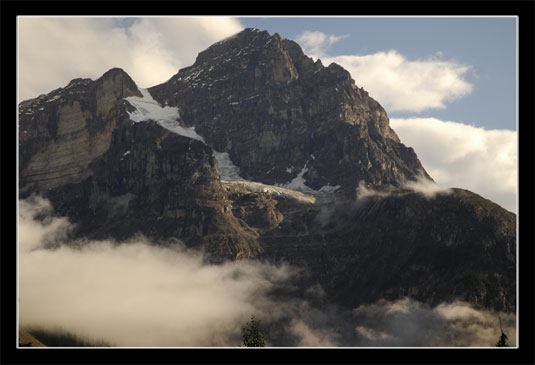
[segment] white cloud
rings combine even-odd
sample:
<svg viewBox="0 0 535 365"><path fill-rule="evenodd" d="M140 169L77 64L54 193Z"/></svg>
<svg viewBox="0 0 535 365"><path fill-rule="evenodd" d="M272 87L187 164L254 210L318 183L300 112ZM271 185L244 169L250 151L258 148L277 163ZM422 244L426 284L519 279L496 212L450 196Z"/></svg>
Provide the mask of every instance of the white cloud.
<svg viewBox="0 0 535 365"><path fill-rule="evenodd" d="M517 132L508 130L489 130L451 121L443 121L433 118L412 118L408 119L392 118L389 122L404 144L413 147L426 170L437 183L444 186L468 189L494 202L511 211L516 213L517 163Z"/></svg>
<svg viewBox="0 0 535 365"><path fill-rule="evenodd" d="M435 307L431 307L427 305L409 298L402 298L392 302L380 300L375 303L361 306L353 310L354 320L359 325L354 329L365 346L404 346L469 347L473 346L482 347L493 347L501 335L498 316L502 318L504 332L508 335L510 346L516 346L516 319L514 313L501 313L475 309L471 304L461 301L442 303Z"/></svg>
<svg viewBox="0 0 535 365"><path fill-rule="evenodd" d="M237 19L224 17L174 18L141 18L126 28L119 25L118 18L90 18L70 17L60 18L20 17L19 25L19 100L25 100L64 86L72 79L82 77L97 78L109 69L115 67L123 68L140 87L150 87L167 80L181 68L191 65L198 53L213 43L240 31L243 27Z"/></svg>
<svg viewBox="0 0 535 365"><path fill-rule="evenodd" d="M348 37L348 35L344 35L338 36L332 34L328 35L324 33L317 31L306 31L299 35L296 39L297 42L301 44L304 49L306 53L309 53L317 58L323 56L328 49L335 43L339 41L344 38Z"/></svg>
<svg viewBox="0 0 535 365"><path fill-rule="evenodd" d="M432 198L439 194L448 194L452 193L452 190L447 188L442 187L435 182L430 180L424 176L422 171L415 180L405 183L404 187L414 191L423 194L427 198Z"/></svg>
<svg viewBox="0 0 535 365"><path fill-rule="evenodd" d="M152 245L143 236L120 245L109 240L85 242L81 245L60 244L53 249L45 249L46 241L54 237L60 242L66 237L63 233L70 224L65 218L53 217L50 203L42 198L35 197L20 202L19 229L20 238L19 277L20 299L20 323L24 326L52 329L58 328L66 330L88 339L102 340L117 346L241 346L241 328L252 314L263 319L276 317L277 310L265 311L274 303L265 295L273 286L288 279L295 272L286 266L277 267L253 261L239 261L216 265L204 264L200 253L187 250L180 245L165 247ZM42 222L37 216L46 217Z"/></svg>
<svg viewBox="0 0 535 365"><path fill-rule="evenodd" d="M473 86L464 78L471 67L451 60L440 60L443 56L442 52L437 52L426 60L409 60L403 55L394 50L366 55L351 55L329 56L327 52L330 46L348 35L339 36L318 32L306 31L296 38L308 55L314 58L320 58L325 66L333 62L340 65L350 72L357 85L365 88L373 98L380 102L389 112L398 111L420 112L427 109L444 109L447 103L471 93Z"/></svg>
<svg viewBox="0 0 535 365"><path fill-rule="evenodd" d="M335 62L349 71L358 86L363 87L389 112L396 111L422 112L427 109L444 109L447 103L471 93L473 87L465 78L466 73L470 70L469 66L452 61L446 61L435 58L431 58L424 60L411 60L394 50L367 55L347 55L332 57L322 57L322 63L327 64Z"/></svg>

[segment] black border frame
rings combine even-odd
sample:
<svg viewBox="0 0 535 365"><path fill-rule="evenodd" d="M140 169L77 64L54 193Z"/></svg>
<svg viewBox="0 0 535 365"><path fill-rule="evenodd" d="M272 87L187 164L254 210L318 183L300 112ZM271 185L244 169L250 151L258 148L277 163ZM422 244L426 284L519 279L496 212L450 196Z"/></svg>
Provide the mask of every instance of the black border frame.
<svg viewBox="0 0 535 365"><path fill-rule="evenodd" d="M437 364L460 363L495 364L534 364L535 360L533 349L534 273L533 233L534 221L532 217L534 203L533 194L533 160L534 87L535 81L533 71L535 64L533 46L535 2L531 0L517 1L384 1L318 2L236 2L118 1L70 2L62 1L44 2L46 1L1 1L1 35L2 55L1 60L2 90L2 170L8 178L0 180L4 200L1 206L4 213L1 250L1 278L2 298L0 304L2 313L0 362L4 364L41 363L53 364L76 363L87 364L110 363L133 364L212 363L370 363ZM16 81L16 15L253 15L263 15L414 15L418 16L435 15L516 15L519 20L519 160L519 205L518 209L519 239L519 304L520 318L519 348L497 349L273 349L33 349L17 349L14 334L16 326L16 288L15 253L16 223L16 157L13 150L16 114L16 96L14 92Z"/></svg>

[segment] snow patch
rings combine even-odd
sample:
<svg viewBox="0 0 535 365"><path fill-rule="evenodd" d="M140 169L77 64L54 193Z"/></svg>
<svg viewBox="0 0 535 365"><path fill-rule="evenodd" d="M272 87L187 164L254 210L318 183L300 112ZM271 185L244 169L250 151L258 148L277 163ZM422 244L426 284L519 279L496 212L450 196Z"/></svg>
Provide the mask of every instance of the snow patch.
<svg viewBox="0 0 535 365"><path fill-rule="evenodd" d="M180 116L177 108L168 106L162 107L158 102L154 100L147 89L140 89L139 90L143 96L142 97L132 96L124 99L137 109L132 112L128 112L130 119L135 122L139 122L153 120L163 127L174 133L203 142L205 143L204 139L196 133L194 127L182 127L179 122Z"/></svg>
<svg viewBox="0 0 535 365"><path fill-rule="evenodd" d="M328 184L319 189L318 192L323 193L330 193L334 192L340 188L342 187L340 185L332 186L331 186Z"/></svg>
<svg viewBox="0 0 535 365"><path fill-rule="evenodd" d="M132 152L130 150L126 151L123 155L124 156L126 156L130 154Z"/></svg>
<svg viewBox="0 0 535 365"><path fill-rule="evenodd" d="M286 184L277 184L277 186L288 189L301 191L304 192L314 192L314 190L307 186L305 184L306 181L303 176L308 170L307 166L308 164L308 160L305 164L305 165L299 174L290 182Z"/></svg>
<svg viewBox="0 0 535 365"><path fill-rule="evenodd" d="M341 185L332 186L328 184L322 187L318 190L315 190L306 185L306 181L303 175L308 171L308 160L305 165L298 175L290 182L285 184L277 184L275 185L282 188L289 189L304 192L304 193L317 195L318 194L329 194L334 192L341 188ZM290 173L294 170L293 165L291 168L287 168L286 171ZM312 154L311 157L315 158Z"/></svg>
<svg viewBox="0 0 535 365"><path fill-rule="evenodd" d="M238 186L243 188L251 192L260 192L269 193L275 196L294 199L304 203L313 204L316 202L316 198L313 196L289 189L277 186L267 185L261 183L246 181L221 181L225 184L233 186Z"/></svg>
<svg viewBox="0 0 535 365"><path fill-rule="evenodd" d="M246 182L249 181L243 178L239 175L239 167L233 164L232 160L227 152L218 152L214 151L216 159L218 163L220 176L222 181L242 181Z"/></svg>

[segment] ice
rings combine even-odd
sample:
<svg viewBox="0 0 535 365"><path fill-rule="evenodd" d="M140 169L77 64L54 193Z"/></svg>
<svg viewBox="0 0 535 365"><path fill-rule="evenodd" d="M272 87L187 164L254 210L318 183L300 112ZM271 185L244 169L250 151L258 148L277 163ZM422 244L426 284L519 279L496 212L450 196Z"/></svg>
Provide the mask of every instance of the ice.
<svg viewBox="0 0 535 365"><path fill-rule="evenodd" d="M307 186L305 184L306 181L303 176L308 170L307 166L308 164L308 160L305 164L305 165L301 171L291 182L284 184L277 184L277 186L287 189L295 190L299 191L312 193L314 190Z"/></svg>
<svg viewBox="0 0 535 365"><path fill-rule="evenodd" d="M163 127L177 134L197 140L206 143L200 135L196 133L194 127L182 127L179 122L180 116L177 108L168 106L163 107L156 101L152 97L147 89L139 89L139 90L143 96L141 97L134 96L125 98L136 110L132 112L128 112L130 119L135 122L139 122L153 120Z"/></svg>
<svg viewBox="0 0 535 365"><path fill-rule="evenodd" d="M323 193L330 193L334 192L340 188L342 186L338 185L334 186L326 185L324 186L318 190L318 192Z"/></svg>
<svg viewBox="0 0 535 365"><path fill-rule="evenodd" d="M320 194L329 194L334 192L340 188L340 185L332 186L328 184L324 186L318 190L314 190L305 184L306 180L305 181L304 175L308 170L308 160L305 165L298 175L290 182L285 184L276 184L276 186L287 189L304 192L305 193L315 195ZM293 171L293 165L291 168L287 168L286 171L290 173ZM310 156L315 159L314 155Z"/></svg>
<svg viewBox="0 0 535 365"><path fill-rule="evenodd" d="M226 152L218 152L214 151L218 164L222 183L225 184L239 186L251 192L260 192L269 193L273 195L287 198L296 199L304 203L314 204L316 200L315 196L308 195L294 190L279 186L273 186L247 180L243 178L239 175L239 167L233 164L228 153Z"/></svg>
<svg viewBox="0 0 535 365"><path fill-rule="evenodd" d="M313 204L316 202L316 198L313 196L289 189L284 188L279 186L273 186L255 182L245 181L223 181L223 183L228 185L235 186L239 186L251 192L260 192L269 193L273 195L282 197L287 198L295 199L304 203Z"/></svg>
<svg viewBox="0 0 535 365"><path fill-rule="evenodd" d="M218 163L221 180L228 181L243 181L245 182L249 180L242 178L239 174L239 167L233 164L232 160L227 152L218 152L214 151L216 159Z"/></svg>

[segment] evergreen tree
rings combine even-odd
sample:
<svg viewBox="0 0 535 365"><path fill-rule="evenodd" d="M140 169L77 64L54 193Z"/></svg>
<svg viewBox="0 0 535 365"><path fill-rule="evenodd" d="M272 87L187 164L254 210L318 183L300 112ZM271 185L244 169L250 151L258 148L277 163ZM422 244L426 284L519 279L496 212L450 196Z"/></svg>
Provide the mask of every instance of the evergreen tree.
<svg viewBox="0 0 535 365"><path fill-rule="evenodd" d="M264 329L260 326L261 322L260 320L257 321L253 315L250 322L247 322L246 326L242 328L243 342L244 347L264 347Z"/></svg>
<svg viewBox="0 0 535 365"><path fill-rule="evenodd" d="M496 347L509 347L509 345L507 341L507 335L502 331L499 341L496 343Z"/></svg>
<svg viewBox="0 0 535 365"><path fill-rule="evenodd" d="M496 347L509 347L509 345L507 341L508 337L507 336L503 331L502 325L501 322L501 318L498 314L499 318L499 321L500 325L501 335L499 340L496 344Z"/></svg>

